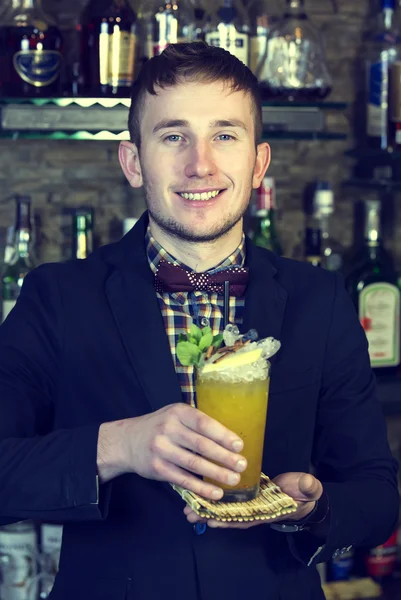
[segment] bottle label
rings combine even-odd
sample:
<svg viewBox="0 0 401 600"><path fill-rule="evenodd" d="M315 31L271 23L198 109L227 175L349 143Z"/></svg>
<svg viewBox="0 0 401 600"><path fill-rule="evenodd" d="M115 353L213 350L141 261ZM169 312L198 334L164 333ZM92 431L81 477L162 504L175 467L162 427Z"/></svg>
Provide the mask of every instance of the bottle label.
<svg viewBox="0 0 401 600"><path fill-rule="evenodd" d="M5 527L4 529L0 529L0 551L2 578L0 586L0 597L4 600L26 600L27 596L28 585L37 572L37 548L36 533L33 527L25 532L7 531Z"/></svg>
<svg viewBox="0 0 401 600"><path fill-rule="evenodd" d="M265 55L267 50L267 34L266 32L262 35L258 35L250 37L250 53L249 66L252 72L257 76L258 67Z"/></svg>
<svg viewBox="0 0 401 600"><path fill-rule="evenodd" d="M121 30L116 26L112 35L105 31L101 31L99 38L100 81L101 85L108 85L112 87L128 87L132 85L134 78L134 72L136 41L136 37L133 33Z"/></svg>
<svg viewBox="0 0 401 600"><path fill-rule="evenodd" d="M14 307L16 303L16 300L3 300L2 307L2 315L3 321L5 320L11 311Z"/></svg>
<svg viewBox="0 0 401 600"><path fill-rule="evenodd" d="M384 544L370 550L366 558L366 564L368 573L371 577L376 578L384 577L392 574L395 568L397 559L397 532L394 532L389 539Z"/></svg>
<svg viewBox="0 0 401 600"><path fill-rule="evenodd" d="M379 137L386 135L387 127L388 102L389 88L389 58L385 52L383 52L381 61L370 65L368 71L368 98L367 131L369 137Z"/></svg>
<svg viewBox="0 0 401 600"><path fill-rule="evenodd" d="M227 25L223 23L220 23L218 31L206 34L205 41L210 45L220 47L226 50L235 56L247 66L249 65L249 41L248 34L238 32L233 24Z"/></svg>
<svg viewBox="0 0 401 600"><path fill-rule="evenodd" d="M41 549L43 553L51 557L51 565L53 573L56 574L59 568L59 561L62 542L63 525L49 524L45 523L41 525Z"/></svg>
<svg viewBox="0 0 401 600"><path fill-rule="evenodd" d="M58 77L61 69L62 57L61 53L51 50L27 50L15 53L13 59L13 64L15 69L22 80L36 87L45 87L53 83Z"/></svg>
<svg viewBox="0 0 401 600"><path fill-rule="evenodd" d="M368 284L361 292L359 296L359 316L369 344L369 353L371 366L375 368L397 366L400 361L400 341L399 322L400 300L400 291L396 286L384 282Z"/></svg>

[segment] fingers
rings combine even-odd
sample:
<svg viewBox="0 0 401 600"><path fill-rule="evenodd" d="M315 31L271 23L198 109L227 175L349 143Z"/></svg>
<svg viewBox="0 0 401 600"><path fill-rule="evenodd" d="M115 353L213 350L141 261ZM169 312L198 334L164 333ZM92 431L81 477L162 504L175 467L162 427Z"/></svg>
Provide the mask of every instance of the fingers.
<svg viewBox="0 0 401 600"><path fill-rule="evenodd" d="M210 483L206 482L174 464L162 459L158 459L154 465L155 474L157 478L170 483L178 485L203 497L212 500L220 500L224 493L222 489Z"/></svg>
<svg viewBox="0 0 401 600"><path fill-rule="evenodd" d="M183 424L197 433L210 439L230 451L239 452L243 449L243 442L237 434L229 430L217 421L197 409L187 406L185 408L190 410L181 410L180 419Z"/></svg>
<svg viewBox="0 0 401 600"><path fill-rule="evenodd" d="M317 501L321 496L323 491L323 487L320 481L310 474L305 474L300 477L299 482L299 489L302 494L310 501Z"/></svg>
<svg viewBox="0 0 401 600"><path fill-rule="evenodd" d="M245 458L237 453L231 452L208 438L196 433L191 430L183 428L177 435L176 441L182 446L200 455L205 458L216 462L226 467L232 471L239 473L244 472L247 466L247 462Z"/></svg>
<svg viewBox="0 0 401 600"><path fill-rule="evenodd" d="M318 500L322 494L323 488L321 482L312 475L307 473L297 472L283 473L272 480L281 488L283 492L287 494L297 501L302 502L313 502Z"/></svg>
<svg viewBox="0 0 401 600"><path fill-rule="evenodd" d="M240 481L240 474L210 462L201 456L178 446L173 443L167 438L160 438L158 441L157 454L164 460L190 472L212 479L218 482L232 486L237 485ZM228 453L224 449L220 449L225 453ZM206 445L208 440L204 439Z"/></svg>

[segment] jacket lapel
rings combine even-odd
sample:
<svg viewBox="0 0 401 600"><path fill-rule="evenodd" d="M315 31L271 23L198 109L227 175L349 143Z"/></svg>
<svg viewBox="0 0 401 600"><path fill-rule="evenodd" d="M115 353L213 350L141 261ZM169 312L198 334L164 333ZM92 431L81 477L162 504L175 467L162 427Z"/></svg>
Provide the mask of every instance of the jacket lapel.
<svg viewBox="0 0 401 600"><path fill-rule="evenodd" d="M249 269L249 281L247 287L244 314L244 322L242 328L244 333L253 328L257 330L260 339L268 337L273 337L280 340L287 298L287 292L277 281L275 277L277 270L274 264L274 255L260 248L256 247L247 239L246 254L247 258L246 262ZM280 352L269 360L272 364L280 357Z"/></svg>
<svg viewBox="0 0 401 600"><path fill-rule="evenodd" d="M119 242L114 246L113 251L107 260L116 267L106 283L106 294L118 328L133 368L142 386L148 401L153 410L157 410L166 405L183 401L178 379L175 370L168 340L154 287L153 277L147 258L145 244L145 234L148 220L146 212L132 230Z"/></svg>

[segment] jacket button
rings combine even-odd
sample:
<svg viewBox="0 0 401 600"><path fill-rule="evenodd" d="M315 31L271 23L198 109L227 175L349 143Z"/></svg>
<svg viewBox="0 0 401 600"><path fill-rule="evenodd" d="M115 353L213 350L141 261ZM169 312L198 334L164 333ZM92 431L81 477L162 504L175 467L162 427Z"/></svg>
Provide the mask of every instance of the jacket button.
<svg viewBox="0 0 401 600"><path fill-rule="evenodd" d="M207 524L198 522L199 523L194 524L193 528L196 535L201 535L205 533L207 528Z"/></svg>

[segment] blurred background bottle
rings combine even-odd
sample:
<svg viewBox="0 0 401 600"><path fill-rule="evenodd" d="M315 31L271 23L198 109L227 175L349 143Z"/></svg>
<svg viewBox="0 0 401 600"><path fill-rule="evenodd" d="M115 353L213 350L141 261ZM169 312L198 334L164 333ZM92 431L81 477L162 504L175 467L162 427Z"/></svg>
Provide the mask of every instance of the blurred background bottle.
<svg viewBox="0 0 401 600"><path fill-rule="evenodd" d="M400 291L397 285L397 276L391 255L384 248L381 236L380 201L365 201L365 229L363 245L353 258L353 267L346 280L348 290L352 297L369 344L369 353L372 368L377 369L378 373L385 374L394 372L400 364Z"/></svg>
<svg viewBox="0 0 401 600"><path fill-rule="evenodd" d="M250 212L252 221L251 234L250 236L255 245L265 248L279 255L283 254L282 248L276 227L276 210L277 212L275 182L272 177L265 177L262 182L261 186L257 189L250 207Z"/></svg>
<svg viewBox="0 0 401 600"><path fill-rule="evenodd" d="M62 36L56 24L49 15L45 14L38 0L11 0L9 7L1 19L0 36L2 43L2 51L0 79L1 83L0 89L2 94L12 97L50 97L59 95L61 90L61 75L63 63L62 46Z"/></svg>
<svg viewBox="0 0 401 600"><path fill-rule="evenodd" d="M375 11L372 17L372 25L366 39L367 77L367 95L366 102L367 106L366 129L366 134L369 146L375 148L388 149L390 145L389 128L390 117L389 110L390 97L389 92L390 72L391 66L401 60L401 40L395 17L396 0L378 0L375 6ZM401 80L396 85L395 78L393 79L394 95L401 85Z"/></svg>
<svg viewBox="0 0 401 600"><path fill-rule="evenodd" d="M0 527L0 565L2 577L0 579L0 596L1 600L27 600L29 583L37 575L37 563L38 551L37 536L34 524L29 520Z"/></svg>
<svg viewBox="0 0 401 600"><path fill-rule="evenodd" d="M16 215L14 241L14 248L9 258L9 262L5 265L2 277L2 319L4 320L15 305L21 289L25 276L35 267L35 262L33 257L32 244L31 209L31 198L27 196L16 197Z"/></svg>
<svg viewBox="0 0 401 600"><path fill-rule="evenodd" d="M234 55L246 65L249 66L250 58L250 27L248 15L243 5L241 0L220 0L216 3L216 7L208 19L205 28L205 40L209 45L221 47Z"/></svg>
<svg viewBox="0 0 401 600"><path fill-rule="evenodd" d="M72 247L72 258L77 259L86 259L93 250L93 210L84 208L78 208L73 210L72 219L73 224Z"/></svg>
<svg viewBox="0 0 401 600"><path fill-rule="evenodd" d="M332 81L327 66L323 46L323 41L319 31L310 20L305 10L304 0L286 0L286 8L282 19L271 29L267 43L265 59L260 63L257 74L261 84L265 89L265 97L279 98L286 100L316 100L325 98L331 91Z"/></svg>
<svg viewBox="0 0 401 600"><path fill-rule="evenodd" d="M83 94L87 96L115 96L129 97L134 78L135 56L137 46L136 31L136 15L128 0L90 0L83 11L78 28L80 35L80 86Z"/></svg>
<svg viewBox="0 0 401 600"><path fill-rule="evenodd" d="M313 200L313 212L316 219L318 219L321 238L321 266L326 269L332 271L341 271L343 266L344 247L332 236L332 219L335 207L334 193L329 183L322 181L317 182Z"/></svg>
<svg viewBox="0 0 401 600"><path fill-rule="evenodd" d="M249 0L246 4L249 17L250 27L250 68L256 76L259 64L266 57L267 49L267 42L272 26L278 23L281 16L279 5L277 0Z"/></svg>
<svg viewBox="0 0 401 600"><path fill-rule="evenodd" d="M188 0L174 0L171 2L167 0L163 1L155 4L154 21L153 55L161 54L169 43L189 42L195 40L196 27L194 9L194 5Z"/></svg>

